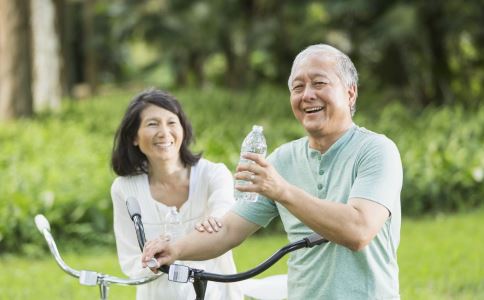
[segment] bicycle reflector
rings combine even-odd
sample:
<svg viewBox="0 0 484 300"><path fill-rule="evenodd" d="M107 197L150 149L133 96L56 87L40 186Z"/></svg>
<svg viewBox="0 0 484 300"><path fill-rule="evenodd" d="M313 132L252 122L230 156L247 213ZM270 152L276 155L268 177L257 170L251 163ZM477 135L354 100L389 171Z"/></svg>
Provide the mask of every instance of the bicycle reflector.
<svg viewBox="0 0 484 300"><path fill-rule="evenodd" d="M171 281L182 283L184 283L188 282L189 278L189 267L183 265L173 264L169 267L168 279Z"/></svg>

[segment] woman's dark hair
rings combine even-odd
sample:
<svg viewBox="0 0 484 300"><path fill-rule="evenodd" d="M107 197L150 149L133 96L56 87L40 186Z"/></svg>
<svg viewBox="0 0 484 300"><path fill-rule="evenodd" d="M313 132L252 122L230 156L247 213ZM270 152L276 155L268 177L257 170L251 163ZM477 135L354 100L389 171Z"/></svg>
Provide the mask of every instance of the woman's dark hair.
<svg viewBox="0 0 484 300"><path fill-rule="evenodd" d="M184 135L180 150L180 158L185 167L195 165L201 157L201 153L197 154L193 154L189 149L189 145L194 141L193 131L190 123L177 99L173 96L165 92L151 88L142 92L133 98L127 109L119 127L115 135L111 160L112 168L118 176L127 176L148 173L148 165L146 156L133 143L137 135L141 120L141 113L148 105L155 105L171 112L177 115L182 126Z"/></svg>

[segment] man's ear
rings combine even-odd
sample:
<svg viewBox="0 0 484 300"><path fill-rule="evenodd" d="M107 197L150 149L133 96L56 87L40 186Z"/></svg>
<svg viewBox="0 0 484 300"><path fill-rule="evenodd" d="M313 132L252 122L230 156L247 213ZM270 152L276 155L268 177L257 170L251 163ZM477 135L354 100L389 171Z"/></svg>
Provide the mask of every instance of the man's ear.
<svg viewBox="0 0 484 300"><path fill-rule="evenodd" d="M356 102L357 96L357 86L355 85L353 85L348 89L349 103L350 108L354 106Z"/></svg>

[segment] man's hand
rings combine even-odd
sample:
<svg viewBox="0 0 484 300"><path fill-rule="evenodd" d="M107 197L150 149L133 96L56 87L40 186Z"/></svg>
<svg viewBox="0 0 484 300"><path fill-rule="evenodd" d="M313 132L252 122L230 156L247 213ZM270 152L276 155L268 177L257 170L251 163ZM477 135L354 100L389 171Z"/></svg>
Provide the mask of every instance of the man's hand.
<svg viewBox="0 0 484 300"><path fill-rule="evenodd" d="M243 192L255 192L263 195L270 199L277 201L284 199L289 183L281 176L278 173L272 165L268 163L266 159L261 155L250 153L244 153L243 157L252 161L255 163L243 164L238 164L235 175L234 174L235 179L249 181L253 183L251 184L241 186L236 184L235 188Z"/></svg>
<svg viewBox="0 0 484 300"><path fill-rule="evenodd" d="M156 238L158 239L151 240L146 243L144 247L143 253L141 258L143 267L148 267L147 263L154 257L158 263L158 267L162 265L169 265L173 263L177 258L178 252L173 242L171 243L161 238ZM156 274L158 272L157 268L150 268L151 271Z"/></svg>

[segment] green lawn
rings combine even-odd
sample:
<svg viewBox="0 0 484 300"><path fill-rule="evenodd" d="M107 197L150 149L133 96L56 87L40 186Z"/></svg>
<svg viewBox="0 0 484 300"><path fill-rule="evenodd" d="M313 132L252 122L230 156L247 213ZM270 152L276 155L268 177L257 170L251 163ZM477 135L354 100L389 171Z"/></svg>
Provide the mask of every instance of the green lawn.
<svg viewBox="0 0 484 300"><path fill-rule="evenodd" d="M484 246L484 229L482 225L484 218L484 208L474 212L448 216L429 217L419 220L404 218L401 244L399 250L400 280L402 299L418 300L439 299L484 299L484 263L482 257ZM64 274L49 256L37 259L14 256L5 256L0 258L0 299L95 299L99 297L97 287L85 287L78 284L77 280ZM260 262L278 248L287 242L284 236L253 237L233 251L240 272L246 270ZM64 254L65 261L74 268L95 270L121 276L113 249L97 249L88 254L84 251L80 254L70 252ZM112 286L110 290L110 299L134 299L134 287ZM261 275L286 273L285 259Z"/></svg>

